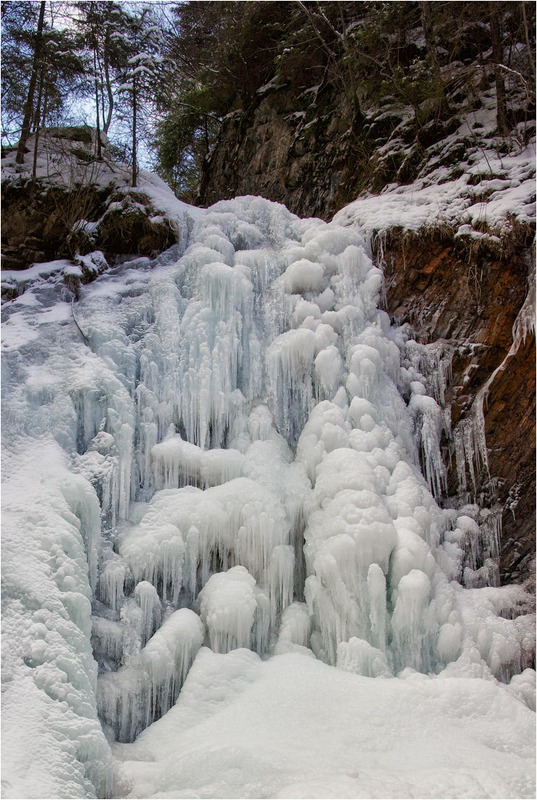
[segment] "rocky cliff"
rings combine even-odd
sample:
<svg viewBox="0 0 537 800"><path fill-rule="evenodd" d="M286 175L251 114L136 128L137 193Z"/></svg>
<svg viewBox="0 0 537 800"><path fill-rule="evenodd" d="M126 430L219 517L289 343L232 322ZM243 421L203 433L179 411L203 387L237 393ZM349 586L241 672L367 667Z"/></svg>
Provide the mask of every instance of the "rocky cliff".
<svg viewBox="0 0 537 800"><path fill-rule="evenodd" d="M432 352L449 365L449 379L443 402L450 409L451 435L445 441L445 458L448 464L448 493L462 501L475 502L491 510L501 531L500 539L501 573L503 580L525 580L532 574L535 542L535 338L532 328L534 313L534 283L528 279L536 269L531 252L523 245L507 258L485 251L470 253L449 239L424 233L407 236L394 234L381 252L377 246L377 257L384 259L386 284L386 307L396 323L410 325L415 339L431 346ZM433 358L430 368L433 378L440 366Z"/></svg>
<svg viewBox="0 0 537 800"><path fill-rule="evenodd" d="M362 118L359 114L350 126L345 99L328 84L313 91L298 91L292 86L271 84L258 92L258 102L244 109L232 112L225 118L217 145L205 166L201 181L200 202L204 205L241 195L256 194L285 204L294 212L303 216L318 216L327 219L347 202L355 198L364 184L366 168Z"/></svg>

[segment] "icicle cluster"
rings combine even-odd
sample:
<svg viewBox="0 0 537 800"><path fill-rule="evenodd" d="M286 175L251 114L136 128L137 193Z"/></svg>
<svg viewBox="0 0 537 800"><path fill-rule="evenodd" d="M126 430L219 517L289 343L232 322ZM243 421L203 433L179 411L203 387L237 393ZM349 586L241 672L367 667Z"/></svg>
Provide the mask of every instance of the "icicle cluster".
<svg viewBox="0 0 537 800"><path fill-rule="evenodd" d="M144 653L158 634L158 619L185 605L198 612L206 644L219 653L246 646L262 653L308 647L326 662L371 676L391 676L406 668L435 672L464 657L469 641L454 580L472 587L495 584L496 530L477 516L439 510L434 498L445 493L446 477L442 446L450 431L443 407L452 358L448 347L416 345L403 332L391 328L386 314L377 308L382 279L355 231L315 221L299 221L280 207L249 198L215 206L198 223L193 242L181 259L154 277L150 291L152 306L135 347L140 367L126 424L136 428L130 492L141 503L134 522L125 523L111 553L102 562L98 594L110 621L96 624L97 648L116 672L102 678L103 715L123 719L119 737L131 737L153 719L155 692L162 712L173 697L167 674L165 691L154 687L136 706L133 687L141 672ZM92 452L113 461L107 469L96 463L95 474L120 475L120 442L104 441L100 413L84 411L84 430L98 439L81 459L87 470ZM475 454L486 451L468 435L456 445L472 475ZM123 357L123 375L129 375L128 359ZM104 477L102 497L110 491ZM494 656L483 656L491 669Z"/></svg>

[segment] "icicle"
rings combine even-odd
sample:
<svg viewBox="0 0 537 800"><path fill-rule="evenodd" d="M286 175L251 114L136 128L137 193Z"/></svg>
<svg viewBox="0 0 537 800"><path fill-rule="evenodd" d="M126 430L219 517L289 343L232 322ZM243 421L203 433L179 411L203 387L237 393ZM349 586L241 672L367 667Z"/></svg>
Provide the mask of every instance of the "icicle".
<svg viewBox="0 0 537 800"><path fill-rule="evenodd" d="M281 621L278 639L274 652L278 654L290 652L298 648L307 648L309 644L311 629L311 621L306 603L294 602L284 610Z"/></svg>
<svg viewBox="0 0 537 800"><path fill-rule="evenodd" d="M274 619L271 606L271 598L262 590L257 585L255 588L255 596L257 605L255 615L254 625L252 631L252 640L251 647L261 656L266 655L269 650L271 635L273 631Z"/></svg>
<svg viewBox="0 0 537 800"><path fill-rule="evenodd" d="M94 655L100 664L109 667L112 665L117 669L121 661L123 650L123 632L120 623L103 617L92 617L92 643Z"/></svg>
<svg viewBox="0 0 537 800"><path fill-rule="evenodd" d="M143 611L133 598L128 598L123 603L120 610L120 621L122 629L122 635L123 663L127 665L136 662L142 647L142 634L144 626Z"/></svg>
<svg viewBox="0 0 537 800"><path fill-rule="evenodd" d="M455 448L457 474L459 483L459 490L467 502L470 498L467 477L467 470L470 477L474 497L477 490L477 475L483 470L487 476L489 473L488 456L486 442L484 413L483 406L485 390L481 389L475 399L470 414L458 423L453 432Z"/></svg>
<svg viewBox="0 0 537 800"><path fill-rule="evenodd" d="M97 583L98 559L101 546L101 531L100 508L96 494L90 483L80 476L70 474L69 479L62 483L61 488L63 495L67 501L72 512L79 522L80 529L86 548L90 586L94 591Z"/></svg>
<svg viewBox="0 0 537 800"><path fill-rule="evenodd" d="M411 382L412 396L409 403L409 410L414 420L416 438L422 453L422 462L425 477L434 496L441 497L447 490L447 474L440 446L442 434L445 428L445 419L442 411L434 399L425 395L425 387L419 382Z"/></svg>
<svg viewBox="0 0 537 800"><path fill-rule="evenodd" d="M426 574L419 570L413 568L409 573L401 578L397 588L397 599L394 610L391 623L394 641L394 659L398 669L409 666L419 671L428 669L429 665L425 648L426 638L429 634L426 611L431 592L431 583Z"/></svg>
<svg viewBox="0 0 537 800"><path fill-rule="evenodd" d="M130 663L116 672L103 674L99 677L97 696L100 715L114 731L118 742L132 742L141 731L166 712L175 701L196 654L203 643L204 631L200 618L193 612L187 609L181 609L172 614L138 654L134 655Z"/></svg>
<svg viewBox="0 0 537 800"><path fill-rule="evenodd" d="M535 300L536 291L535 282L535 266L533 263L528 271L528 291L526 297L513 325L512 335L513 343L508 355L510 356L514 355L525 341L528 335L535 332L535 319L536 315Z"/></svg>
<svg viewBox="0 0 537 800"><path fill-rule="evenodd" d="M270 579L271 618L273 626L275 624L277 615L291 603L293 592L294 555L293 548L287 545L278 545L273 549L269 567Z"/></svg>
<svg viewBox="0 0 537 800"><path fill-rule="evenodd" d="M315 333L305 327L282 334L267 348L267 366L271 390L271 395L274 399L273 411L278 431L284 435L287 440L294 444L314 404L313 385L313 362L316 350Z"/></svg>
<svg viewBox="0 0 537 800"><path fill-rule="evenodd" d="M338 350L333 344L319 352L315 359L316 393L317 398L322 399L331 399L337 390L342 373L343 363Z"/></svg>
<svg viewBox="0 0 537 800"><path fill-rule="evenodd" d="M151 452L154 476L154 482L157 489L177 488L189 485L199 486L203 488L219 485L242 475L243 469L243 457L240 452L232 449L225 450L217 448L207 451L183 440L178 434L154 446Z"/></svg>
<svg viewBox="0 0 537 800"><path fill-rule="evenodd" d="M134 593L135 598L142 611L142 624L141 635L142 647L150 639L156 629L160 626L161 618L161 605L159 596L154 586L145 580L136 585Z"/></svg>
<svg viewBox="0 0 537 800"><path fill-rule="evenodd" d="M373 563L369 568L367 576L367 583L369 594L369 615L372 640L374 644L380 651L384 652L386 648L387 632L386 582L386 579L382 570L377 563Z"/></svg>
<svg viewBox="0 0 537 800"><path fill-rule="evenodd" d="M122 602L127 569L123 560L117 557L106 560L99 577L99 595L101 600L108 605L114 611L118 610Z"/></svg>

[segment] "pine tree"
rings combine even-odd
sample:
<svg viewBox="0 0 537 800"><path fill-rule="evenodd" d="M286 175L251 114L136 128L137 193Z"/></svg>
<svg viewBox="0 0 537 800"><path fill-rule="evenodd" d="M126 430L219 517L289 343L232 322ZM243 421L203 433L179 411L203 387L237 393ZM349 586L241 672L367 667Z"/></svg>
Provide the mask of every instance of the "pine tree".
<svg viewBox="0 0 537 800"><path fill-rule="evenodd" d="M130 18L119 3L108 0L99 3L95 1L89 2L80 2L76 4L78 13L77 24L86 48L87 72L91 75L97 137L97 157L101 158L101 131L107 135L113 120L116 102L116 92L120 82L119 75L125 64L128 57L128 49L122 41L122 34L130 23Z"/></svg>
<svg viewBox="0 0 537 800"><path fill-rule="evenodd" d="M20 138L16 156L16 162L20 164L24 163L24 157L26 146L30 133L32 121L35 113L35 97L39 71L41 67L40 60L43 47L43 39L45 8L46 6L45 0L41 0L38 20L37 21L33 52L32 66L26 99L24 106L24 114L22 125Z"/></svg>
<svg viewBox="0 0 537 800"><path fill-rule="evenodd" d="M138 166L138 151L140 135L141 112L153 104L155 94L158 94L158 85L162 77L164 59L161 54L162 40L162 32L159 26L154 23L150 8L144 7L138 15L129 17L127 30L123 33L116 31L111 34L111 39L125 50L126 59L122 72L122 82L119 90L128 100L131 134L131 147L132 161L131 184L134 188L137 184Z"/></svg>

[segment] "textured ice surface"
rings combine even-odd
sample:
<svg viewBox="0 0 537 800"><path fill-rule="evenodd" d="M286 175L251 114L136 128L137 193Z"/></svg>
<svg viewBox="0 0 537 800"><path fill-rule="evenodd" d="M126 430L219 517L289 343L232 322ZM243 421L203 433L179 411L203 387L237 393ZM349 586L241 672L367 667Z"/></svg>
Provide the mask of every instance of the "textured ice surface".
<svg viewBox="0 0 537 800"><path fill-rule="evenodd" d="M282 206L251 197L219 203L198 216L189 238L152 262L145 258L118 267L83 289L74 319L52 303L52 287L42 278L25 293L31 299L32 335L26 335L30 305L15 301L8 308L9 337L4 359L5 545L6 742L4 765L6 796L88 797L94 792L143 797L306 796L494 796L531 796L528 757L534 627L522 589L495 586L498 532L494 516L474 506L444 511L434 499L446 488L441 436L450 429L441 407L450 365L432 386L424 375L426 359L377 307L383 279L355 229L294 217ZM38 730L35 758L28 766L20 745L29 730ZM115 755L127 762L115 779L108 745L97 722L97 708Z"/></svg>
<svg viewBox="0 0 537 800"><path fill-rule="evenodd" d="M92 592L90 585L99 531L99 507L97 498L89 483L68 470L65 455L52 440L44 438L31 443L21 440L15 456L8 454L3 458L2 570L3 584L2 689L2 772L3 794L7 797L94 797L96 792L106 792L111 778L111 755L96 714L95 695L97 669L90 646Z"/></svg>

